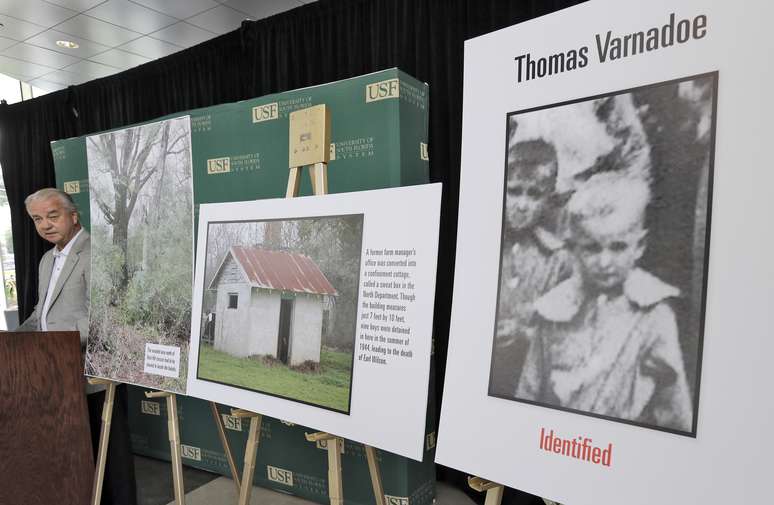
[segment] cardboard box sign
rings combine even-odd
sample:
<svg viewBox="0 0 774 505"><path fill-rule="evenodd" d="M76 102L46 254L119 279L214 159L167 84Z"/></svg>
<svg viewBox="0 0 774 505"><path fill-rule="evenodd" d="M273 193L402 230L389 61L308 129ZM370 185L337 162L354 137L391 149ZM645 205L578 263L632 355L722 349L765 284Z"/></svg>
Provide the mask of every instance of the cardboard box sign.
<svg viewBox="0 0 774 505"><path fill-rule="evenodd" d="M330 159L331 110L324 104L293 112L289 116L290 129L289 136L289 167L297 167L319 163L328 163Z"/></svg>

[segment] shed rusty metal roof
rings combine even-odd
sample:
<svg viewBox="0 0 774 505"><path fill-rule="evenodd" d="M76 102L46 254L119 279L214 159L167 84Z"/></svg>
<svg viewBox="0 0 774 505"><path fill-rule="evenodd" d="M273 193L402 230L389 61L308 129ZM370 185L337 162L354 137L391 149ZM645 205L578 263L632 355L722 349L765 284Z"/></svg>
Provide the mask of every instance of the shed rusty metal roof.
<svg viewBox="0 0 774 505"><path fill-rule="evenodd" d="M269 289L282 290L301 293L328 295L337 295L337 292L313 260L307 256L302 254L264 249L256 247L232 246L230 252L242 268L253 286Z"/></svg>

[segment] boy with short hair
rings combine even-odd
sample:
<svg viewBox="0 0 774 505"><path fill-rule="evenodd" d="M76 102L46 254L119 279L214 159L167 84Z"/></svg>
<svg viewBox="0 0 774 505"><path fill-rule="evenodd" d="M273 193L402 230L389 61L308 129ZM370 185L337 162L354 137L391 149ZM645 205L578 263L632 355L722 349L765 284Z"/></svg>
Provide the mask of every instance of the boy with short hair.
<svg viewBox="0 0 774 505"><path fill-rule="evenodd" d="M560 284L536 301L535 307L540 326L529 351L516 394L518 398L680 431L692 431L693 414L675 317L668 300L679 295L679 290L637 266L644 251L647 232L644 221L650 198L649 183L644 179L614 172L603 172L593 176L578 188L567 204L571 247L578 260L578 274Z"/></svg>
<svg viewBox="0 0 774 505"><path fill-rule="evenodd" d="M554 146L542 139L519 141L510 148L506 178L506 189L498 311L491 371L489 393L496 396L512 398L518 381L518 373L526 353L529 339L533 332L530 322L533 314L533 304L536 299L572 273L571 258L562 241L544 227L549 208L554 196L558 168L557 155Z"/></svg>

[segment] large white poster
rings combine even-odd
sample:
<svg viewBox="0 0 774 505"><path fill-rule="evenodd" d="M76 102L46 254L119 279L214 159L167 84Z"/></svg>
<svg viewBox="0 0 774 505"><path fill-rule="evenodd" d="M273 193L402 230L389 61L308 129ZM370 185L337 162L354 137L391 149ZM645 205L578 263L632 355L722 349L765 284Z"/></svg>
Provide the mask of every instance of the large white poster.
<svg viewBox="0 0 774 505"><path fill-rule="evenodd" d="M190 118L185 116L85 137L89 179L92 260L91 267L91 300L85 371L89 375L179 393L186 391L186 368L190 329L193 241L193 196Z"/></svg>
<svg viewBox="0 0 774 505"><path fill-rule="evenodd" d="M423 454L430 359L441 185L421 186L313 197L202 205L200 211L191 341L188 370L188 394L308 426L418 460Z"/></svg>
<svg viewBox="0 0 774 505"><path fill-rule="evenodd" d="M717 503L764 500L766 456L774 447L765 430L774 423L774 402L767 388L773 378L763 358L771 354L772 240L767 218L774 211L767 194L774 181L765 148L772 108L764 93L774 74L768 61L774 47L765 24L774 10L763 2L747 3L743 9L715 2L647 2L595 1L478 38L466 43L461 195L453 311L437 462L567 504ZM487 426L471 437L470 426Z"/></svg>

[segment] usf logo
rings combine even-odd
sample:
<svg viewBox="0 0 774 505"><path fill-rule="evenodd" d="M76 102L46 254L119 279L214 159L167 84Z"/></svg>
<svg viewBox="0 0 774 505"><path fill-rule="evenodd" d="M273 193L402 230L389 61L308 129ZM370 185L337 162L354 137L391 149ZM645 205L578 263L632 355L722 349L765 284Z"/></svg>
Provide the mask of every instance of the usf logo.
<svg viewBox="0 0 774 505"><path fill-rule="evenodd" d="M184 445L186 444L181 444L181 457L197 461L201 461L201 450L199 447Z"/></svg>
<svg viewBox="0 0 774 505"><path fill-rule="evenodd" d="M156 402L141 400L141 412L144 414L160 416L160 406L158 402Z"/></svg>
<svg viewBox="0 0 774 505"><path fill-rule="evenodd" d="M385 495L385 501L386 505L409 505L409 501L408 497L400 497Z"/></svg>
<svg viewBox="0 0 774 505"><path fill-rule="evenodd" d="M367 85L366 90L366 103L392 98L399 98L399 79L395 78Z"/></svg>
<svg viewBox="0 0 774 505"><path fill-rule="evenodd" d="M277 119L278 117L278 102L257 106L252 108L252 122L257 123L265 121Z"/></svg>
<svg viewBox="0 0 774 505"><path fill-rule="evenodd" d="M230 157L223 157L225 158L207 159L207 171L208 175L230 172Z"/></svg>
<svg viewBox="0 0 774 505"><path fill-rule="evenodd" d="M292 487L293 485L293 472L291 471L267 465L268 480Z"/></svg>
<svg viewBox="0 0 774 505"><path fill-rule="evenodd" d="M76 194L80 193L80 184L78 180L74 181L64 182L63 187L64 192L65 192L69 194Z"/></svg>
<svg viewBox="0 0 774 505"><path fill-rule="evenodd" d="M241 419L227 414L222 414L223 425L227 429L235 431L242 431Z"/></svg>

